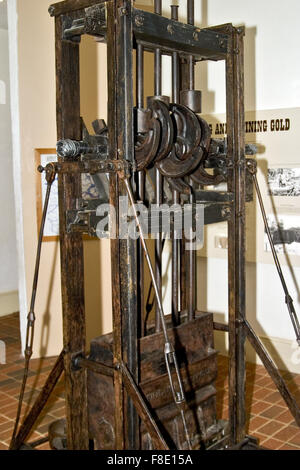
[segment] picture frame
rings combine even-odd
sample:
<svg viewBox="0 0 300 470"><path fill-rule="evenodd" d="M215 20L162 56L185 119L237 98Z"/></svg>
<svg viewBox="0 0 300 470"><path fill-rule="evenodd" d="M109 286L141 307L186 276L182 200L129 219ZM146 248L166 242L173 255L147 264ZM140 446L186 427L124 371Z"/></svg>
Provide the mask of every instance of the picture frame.
<svg viewBox="0 0 300 470"><path fill-rule="evenodd" d="M52 185L44 231L43 241L55 241L59 240L59 220L58 197L58 186L57 175ZM36 199L37 221L37 230L39 235L39 233L42 216L43 207L47 186L44 173L40 173L36 170ZM57 161L56 149L52 148L35 148L35 159L36 169L40 164L44 167L51 162ZM84 174L82 177L82 198L89 199L97 197L97 191L90 175ZM87 234L83 234L83 240L94 240L94 238Z"/></svg>

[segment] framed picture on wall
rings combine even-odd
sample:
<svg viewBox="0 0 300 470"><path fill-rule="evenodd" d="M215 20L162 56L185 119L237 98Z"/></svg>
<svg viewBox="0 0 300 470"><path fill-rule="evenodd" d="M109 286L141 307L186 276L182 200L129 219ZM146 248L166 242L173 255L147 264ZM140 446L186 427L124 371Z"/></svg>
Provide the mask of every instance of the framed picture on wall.
<svg viewBox="0 0 300 470"><path fill-rule="evenodd" d="M48 241L59 240L59 222L58 199L58 191L57 174L55 180L52 184L46 220L45 222L44 235L43 240ZM45 177L45 173L41 173L37 172L36 190L37 202L37 221L38 233L39 231L42 217L42 213L47 187L47 183ZM57 161L56 149L35 149L35 158L36 168L40 165L44 167L51 162Z"/></svg>
<svg viewBox="0 0 300 470"><path fill-rule="evenodd" d="M57 175L52 185L46 219L45 224L43 241L54 241L59 239L59 221L58 198L58 186ZM45 179L45 174L37 172L36 188L37 200L37 220L38 234L40 227L43 208L47 187L47 183ZM44 167L51 162L57 161L56 149L43 149L39 148L35 150L35 158L36 168L40 165ZM97 189L91 176L92 175L84 174L82 176L82 199L93 199L99 197ZM83 238L88 240L92 238L85 234Z"/></svg>

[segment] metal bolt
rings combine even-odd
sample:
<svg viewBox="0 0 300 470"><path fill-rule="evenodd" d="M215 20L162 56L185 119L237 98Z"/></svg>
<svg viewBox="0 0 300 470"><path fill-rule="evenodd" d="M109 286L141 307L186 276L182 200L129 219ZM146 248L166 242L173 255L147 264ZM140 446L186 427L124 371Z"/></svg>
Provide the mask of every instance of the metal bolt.
<svg viewBox="0 0 300 470"><path fill-rule="evenodd" d="M120 10L120 15L123 16L127 15L127 8L125 7L121 7Z"/></svg>
<svg viewBox="0 0 300 470"><path fill-rule="evenodd" d="M54 15L54 10L55 10L53 5L51 5L48 9L48 11L51 17L52 16Z"/></svg>
<svg viewBox="0 0 300 470"><path fill-rule="evenodd" d="M138 27L142 26L144 21L143 19L144 18L140 16L136 16L135 19L135 23Z"/></svg>
<svg viewBox="0 0 300 470"><path fill-rule="evenodd" d="M167 30L169 34L173 34L174 32L173 28L171 24L170 23L167 27Z"/></svg>
<svg viewBox="0 0 300 470"><path fill-rule="evenodd" d="M222 209L221 212L222 217L224 217L224 218L230 215L231 211L232 210L228 207L226 207Z"/></svg>

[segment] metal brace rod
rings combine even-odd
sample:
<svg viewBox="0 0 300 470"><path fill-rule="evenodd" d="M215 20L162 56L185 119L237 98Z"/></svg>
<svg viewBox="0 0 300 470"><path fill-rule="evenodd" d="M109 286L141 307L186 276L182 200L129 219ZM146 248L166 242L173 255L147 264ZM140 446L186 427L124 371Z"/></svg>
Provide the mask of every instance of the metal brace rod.
<svg viewBox="0 0 300 470"><path fill-rule="evenodd" d="M134 165L130 162L126 160L110 160L109 159L105 160L71 161L57 162L49 163L46 167L46 172L50 168L54 167L57 174L84 173L94 174L99 173L118 173L121 178L125 177L130 176L130 172L135 169Z"/></svg>
<svg viewBox="0 0 300 470"><path fill-rule="evenodd" d="M30 307L27 319L26 338L24 355L25 353L25 363L23 376L19 398L18 403L17 414L14 427L10 445L10 449L14 448L15 446L16 437L21 416L22 407L27 381L29 369L29 365L33 350L34 331L35 321L35 304L38 284L40 263L43 236L48 207L52 185L56 175L55 165L51 162L45 169L41 166L37 169L41 172L45 171L47 184L47 187L40 228L37 247L36 256L34 275L31 296Z"/></svg>
<svg viewBox="0 0 300 470"><path fill-rule="evenodd" d="M265 228L267 234L271 249L274 261L281 282L285 295L285 299L290 317L295 333L298 344L300 347L300 326L298 318L293 304L293 300L290 294L287 286L285 280L274 244L268 223L266 214L261 193L256 175L257 171L257 167L255 161L249 159L247 162L247 166L248 170L252 176L254 183L258 199L263 220Z"/></svg>
<svg viewBox="0 0 300 470"><path fill-rule="evenodd" d="M121 372L123 379L123 383L128 393L131 398L138 413L140 417L143 421L152 439L156 449L161 450L170 450L148 407L141 393L130 372L123 361L115 366Z"/></svg>

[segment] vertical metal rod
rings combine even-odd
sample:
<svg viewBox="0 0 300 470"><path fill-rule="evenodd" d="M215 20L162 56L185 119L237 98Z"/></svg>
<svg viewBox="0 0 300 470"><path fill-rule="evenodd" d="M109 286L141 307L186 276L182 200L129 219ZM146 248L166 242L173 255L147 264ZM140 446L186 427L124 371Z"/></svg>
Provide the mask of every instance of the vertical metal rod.
<svg viewBox="0 0 300 470"><path fill-rule="evenodd" d="M178 278L179 256L179 245L178 241L175 237L175 231L173 227L172 242L172 317L175 324L179 324L178 297ZM179 103L180 85L179 62L179 57L178 52L172 52L172 99L173 103ZM172 20L178 21L178 5L171 5L171 16ZM173 190L173 195L172 200L173 204L180 204L180 196L178 191Z"/></svg>
<svg viewBox="0 0 300 470"><path fill-rule="evenodd" d="M162 291L162 234L159 232L155 241L155 276L159 294L161 297ZM162 89L161 85L162 79L162 74L161 70L162 68L161 51L158 47L155 50L154 77L154 94L159 97L162 93ZM162 204L163 200L163 178L161 174L157 168L155 171L155 201L157 205ZM155 331L157 332L161 331L161 326L159 308L157 301L156 300L155 307ZM162 0L155 0L154 8L154 12L159 15L163 14L162 13Z"/></svg>
<svg viewBox="0 0 300 470"><path fill-rule="evenodd" d="M188 0L187 3L187 12L188 24L194 25L194 0Z"/></svg>
<svg viewBox="0 0 300 470"><path fill-rule="evenodd" d="M137 103L137 108L141 109L144 105L144 54L144 50L143 46L139 43L137 45L136 60L137 80L137 95L136 99Z"/></svg>
<svg viewBox="0 0 300 470"><path fill-rule="evenodd" d="M179 57L178 52L173 52L172 55L172 98L174 103L179 103L180 97L179 98L180 88L180 83L179 78L180 80L179 69ZM171 19L177 21L178 21L178 8L180 8L176 5L171 5Z"/></svg>
<svg viewBox="0 0 300 470"><path fill-rule="evenodd" d="M187 268L187 294L186 292L187 300L187 306L188 320L192 320L195 318L196 300L196 250L190 250L185 252L186 254ZM191 54L189 57L189 89L194 91L195 81L195 75L194 58ZM187 5L187 23L194 26L194 0L188 0ZM193 204L195 201L192 186L193 182L190 179L191 190L191 194L189 200L190 204Z"/></svg>
<svg viewBox="0 0 300 470"><path fill-rule="evenodd" d="M161 51L158 47L155 50L155 95L157 96L161 95ZM159 15L163 14L162 13L162 0L155 0L154 8L154 12Z"/></svg>
<svg viewBox="0 0 300 470"><path fill-rule="evenodd" d="M162 13L162 0L155 0L154 3L154 7L155 13L161 15Z"/></svg>
<svg viewBox="0 0 300 470"><path fill-rule="evenodd" d="M162 291L162 234L160 230L155 241L155 273L156 281L158 288L161 297ZM155 200L157 205L161 205L163 201L162 192L163 194L163 178L160 172L156 168L155 175L156 179L155 180ZM155 331L157 332L161 331L161 327L159 311L158 305L156 300L155 319Z"/></svg>
<svg viewBox="0 0 300 470"><path fill-rule="evenodd" d="M194 58L191 54L189 57L189 90L193 90L195 85L194 66ZM194 25L194 0L188 0L187 5L187 23L191 25Z"/></svg>
<svg viewBox="0 0 300 470"><path fill-rule="evenodd" d="M136 59L136 101L138 110L144 108L144 47L139 43L137 44ZM144 255L142 246L139 240L138 247L138 272L139 294L139 316L140 322L138 326L138 334L140 337L144 330L142 326L144 322ZM138 172L137 191L137 196L140 201L144 201L145 195L145 174L143 170Z"/></svg>
<svg viewBox="0 0 300 470"><path fill-rule="evenodd" d="M178 279L179 257L179 240L175 238L175 227L173 224L172 237L172 295L172 318L175 324L175 325L179 324L179 320L178 299ZM180 196L178 191L174 190L173 195L172 201L173 205L180 203ZM173 221L174 223L174 218Z"/></svg>
<svg viewBox="0 0 300 470"><path fill-rule="evenodd" d="M187 250L185 251L187 262L186 270L187 280L187 286L186 298L187 306L188 320L192 320L195 319L196 299L196 250ZM189 201L192 205L195 201L192 189Z"/></svg>

